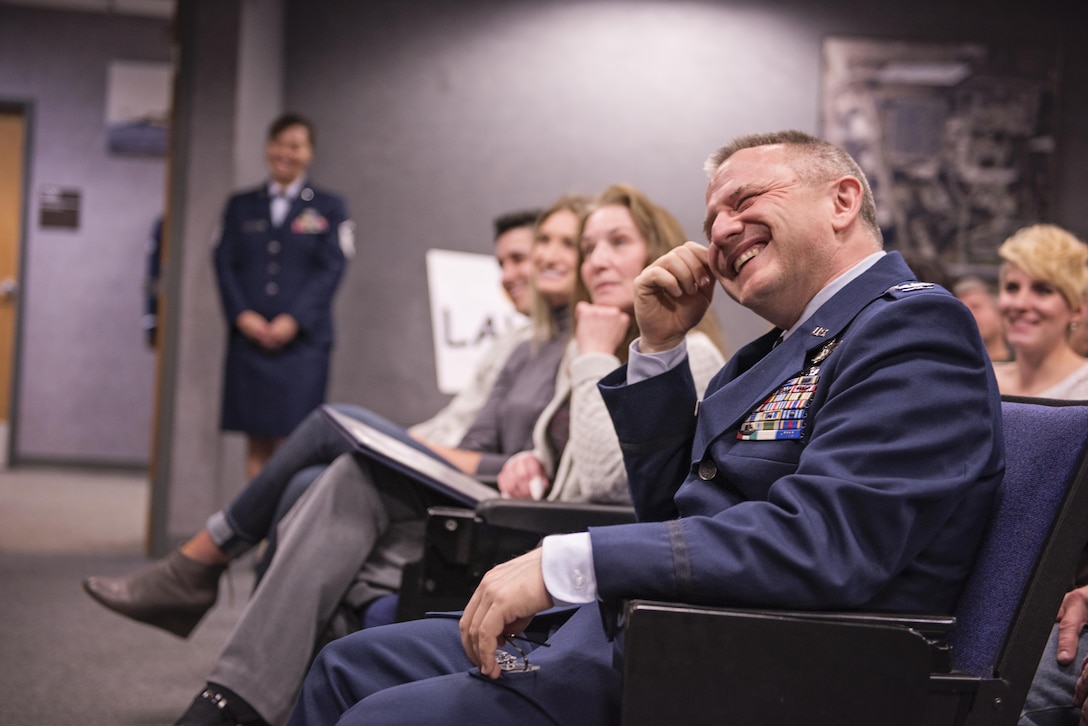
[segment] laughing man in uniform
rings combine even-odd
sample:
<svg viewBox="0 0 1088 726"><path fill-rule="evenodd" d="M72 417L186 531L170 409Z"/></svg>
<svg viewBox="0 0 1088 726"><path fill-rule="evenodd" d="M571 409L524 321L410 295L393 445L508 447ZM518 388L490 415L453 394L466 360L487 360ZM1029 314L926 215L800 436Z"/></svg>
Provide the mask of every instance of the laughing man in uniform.
<svg viewBox="0 0 1088 726"><path fill-rule="evenodd" d="M642 336L633 344L629 363L600 382L622 445L639 522L545 538L542 547L493 569L485 576L458 623L439 617L364 631L326 646L309 672L291 724L493 723L540 724L606 724L618 721L620 683L597 605L635 597L712 605L917 612L949 611L960 595L1004 469L999 392L971 313L948 292L917 280L897 253L884 253L871 192L857 164L839 148L799 131L740 138L710 157L705 224L709 248L690 242L649 266L636 281L636 314ZM708 309L716 282L731 296L777 328L740 350L713 380L698 407L682 338ZM511 644L535 614L562 603L580 606L544 647L530 652L534 668L525 670Z"/></svg>

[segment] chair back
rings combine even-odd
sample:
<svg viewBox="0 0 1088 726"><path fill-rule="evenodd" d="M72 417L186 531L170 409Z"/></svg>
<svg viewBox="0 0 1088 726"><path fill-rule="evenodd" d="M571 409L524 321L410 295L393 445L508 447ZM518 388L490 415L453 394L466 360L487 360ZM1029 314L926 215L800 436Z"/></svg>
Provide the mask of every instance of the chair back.
<svg viewBox="0 0 1088 726"><path fill-rule="evenodd" d="M1000 678L1025 696L1059 606L1088 537L1088 465L1085 458L1088 439L1088 402L1002 397L1003 427L1006 446L1006 471L996 507L972 571L956 609L956 628L951 637L953 670L985 678Z"/></svg>

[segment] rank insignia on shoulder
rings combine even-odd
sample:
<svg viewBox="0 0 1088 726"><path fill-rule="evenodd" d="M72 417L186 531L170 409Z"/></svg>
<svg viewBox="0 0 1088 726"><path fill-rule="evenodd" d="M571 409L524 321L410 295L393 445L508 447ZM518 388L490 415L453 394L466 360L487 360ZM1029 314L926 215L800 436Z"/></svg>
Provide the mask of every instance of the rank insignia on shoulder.
<svg viewBox="0 0 1088 726"><path fill-rule="evenodd" d="M903 283L890 287L887 292L897 291L902 292L909 292L932 289L935 285L933 283L916 281L912 282Z"/></svg>
<svg viewBox="0 0 1088 726"><path fill-rule="evenodd" d="M351 259L355 253L355 226L354 222L350 220L346 220L338 225L338 240L341 251L345 258Z"/></svg>

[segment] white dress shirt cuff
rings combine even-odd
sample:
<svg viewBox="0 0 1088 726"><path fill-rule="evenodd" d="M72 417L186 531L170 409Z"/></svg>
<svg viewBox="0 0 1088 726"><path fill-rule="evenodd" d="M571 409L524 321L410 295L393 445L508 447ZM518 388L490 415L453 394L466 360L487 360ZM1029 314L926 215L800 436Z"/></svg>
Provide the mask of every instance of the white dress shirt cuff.
<svg viewBox="0 0 1088 726"><path fill-rule="evenodd" d="M593 562L591 538L587 531L573 534L553 535L544 538L542 546L542 570L545 587L557 606L591 603L597 599L597 584Z"/></svg>
<svg viewBox="0 0 1088 726"><path fill-rule="evenodd" d="M639 346L639 339L637 338L630 344L627 377L627 384L630 385L664 373L676 367L683 359L686 354L686 339L681 341L677 346L669 350L653 353L641 353Z"/></svg>

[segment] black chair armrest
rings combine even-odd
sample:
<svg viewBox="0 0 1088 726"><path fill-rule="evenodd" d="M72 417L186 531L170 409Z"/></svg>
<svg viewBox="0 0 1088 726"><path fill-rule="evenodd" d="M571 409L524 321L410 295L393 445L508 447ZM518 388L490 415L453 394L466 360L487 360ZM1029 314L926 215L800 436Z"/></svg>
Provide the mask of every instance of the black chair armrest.
<svg viewBox="0 0 1088 726"><path fill-rule="evenodd" d="M634 509L628 506L560 503L495 499L482 501L475 510L457 507L433 507L428 510L424 551L421 561L405 566L397 618L403 620L421 617L427 611L460 609L464 607L483 574L493 566L517 556L535 547L544 535L583 531L590 526L634 522Z"/></svg>
<svg viewBox="0 0 1088 726"><path fill-rule="evenodd" d="M791 725L809 723L867 726L877 722L889 726L924 723L931 659L931 642L913 627L914 615L902 623L866 615L743 610L698 607L634 600L625 606L623 630L617 640L618 664L623 675L622 722L625 726L665 723Z"/></svg>
<svg viewBox="0 0 1088 726"><path fill-rule="evenodd" d="M794 618L823 622L834 622L908 628L920 634L930 645L932 658L930 668L932 673L948 673L951 669L951 647L947 641L955 627L956 622L953 616L946 614L918 614L854 612L792 611L774 611L750 610L754 614L782 615Z"/></svg>
<svg viewBox="0 0 1088 726"><path fill-rule="evenodd" d="M495 499L482 501L475 510L480 520L491 525L523 530L544 534L559 534L584 531L591 526L596 526L631 523L635 521L634 509L630 506L520 500Z"/></svg>

